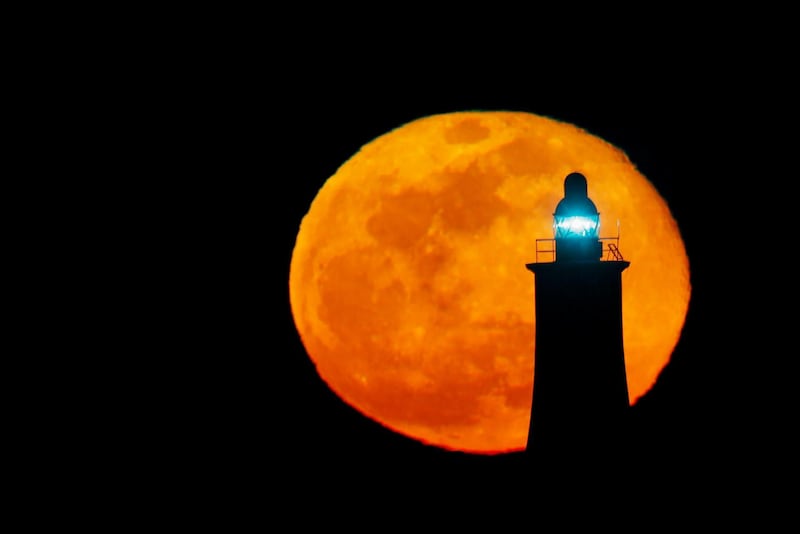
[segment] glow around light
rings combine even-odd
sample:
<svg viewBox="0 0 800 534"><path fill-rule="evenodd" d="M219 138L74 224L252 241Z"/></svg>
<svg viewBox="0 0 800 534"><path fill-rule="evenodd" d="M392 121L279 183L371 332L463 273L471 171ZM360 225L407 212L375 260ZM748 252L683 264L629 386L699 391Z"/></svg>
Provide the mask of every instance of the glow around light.
<svg viewBox="0 0 800 534"><path fill-rule="evenodd" d="M593 217L587 216L556 216L554 219L554 225L556 237L560 238L569 237L593 237L598 234L599 222L597 216Z"/></svg>

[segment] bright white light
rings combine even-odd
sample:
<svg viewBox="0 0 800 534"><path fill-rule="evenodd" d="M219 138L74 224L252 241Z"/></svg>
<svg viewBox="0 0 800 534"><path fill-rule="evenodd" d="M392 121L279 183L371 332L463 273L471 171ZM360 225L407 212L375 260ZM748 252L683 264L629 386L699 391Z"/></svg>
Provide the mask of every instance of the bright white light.
<svg viewBox="0 0 800 534"><path fill-rule="evenodd" d="M555 217L554 224L557 237L568 237L572 236L579 237L585 237L597 235L598 228L599 224L596 218L581 216L567 216L565 217Z"/></svg>

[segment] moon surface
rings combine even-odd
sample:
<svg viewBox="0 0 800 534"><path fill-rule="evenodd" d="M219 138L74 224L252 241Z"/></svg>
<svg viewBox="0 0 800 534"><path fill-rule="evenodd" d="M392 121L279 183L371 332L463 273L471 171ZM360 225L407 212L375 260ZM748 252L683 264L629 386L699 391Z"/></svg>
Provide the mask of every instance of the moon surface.
<svg viewBox="0 0 800 534"><path fill-rule="evenodd" d="M291 310L300 338L321 379L348 405L393 431L429 445L477 454L495 454L525 450L530 418L535 348L534 277L525 264L537 261L536 238L553 238L553 210L563 195L564 177L575 171L587 177L588 193L600 212L600 237L619 237L619 249L631 266L622 274L623 337L630 401L632 405L653 386L679 339L690 301L689 263L678 226L663 198L623 151L578 126L526 112L500 111L465 111L421 117L369 141L326 180L300 223L290 266L289 291Z"/></svg>

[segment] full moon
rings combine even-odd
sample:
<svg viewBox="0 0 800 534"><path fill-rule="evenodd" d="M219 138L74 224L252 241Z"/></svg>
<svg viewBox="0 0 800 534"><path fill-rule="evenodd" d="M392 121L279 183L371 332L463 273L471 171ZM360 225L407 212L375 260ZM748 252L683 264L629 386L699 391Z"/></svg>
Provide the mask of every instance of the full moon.
<svg viewBox="0 0 800 534"><path fill-rule="evenodd" d="M688 259L679 229L665 200L622 150L575 125L531 113L507 111L466 111L432 115L408 122L362 145L321 187L299 225L289 271L290 306L299 336L322 381L344 402L367 417L400 434L442 449L489 455L525 450L531 410L535 348L534 276L525 265L537 261L536 238L553 238L553 211L563 195L564 177L576 171L587 178L589 196L600 211L600 237L619 237L619 250L631 266L622 273L623 338L630 404L634 404L652 387L671 356L683 328L691 293Z"/></svg>

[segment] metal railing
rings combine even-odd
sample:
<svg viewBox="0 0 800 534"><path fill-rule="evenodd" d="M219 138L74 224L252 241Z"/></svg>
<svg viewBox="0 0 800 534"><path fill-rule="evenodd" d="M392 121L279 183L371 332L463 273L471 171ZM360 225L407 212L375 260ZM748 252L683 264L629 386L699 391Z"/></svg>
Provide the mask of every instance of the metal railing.
<svg viewBox="0 0 800 534"><path fill-rule="evenodd" d="M540 260L540 254L551 254L549 262L555 261L555 238L537 238L536 241L536 263L543 263ZM543 243L550 243L551 248L547 249L544 249L539 245Z"/></svg>
<svg viewBox="0 0 800 534"><path fill-rule="evenodd" d="M602 237L598 238L602 245L601 261L623 261L623 257L619 248L619 236L615 237ZM538 238L536 241L536 263L554 262L556 253L555 246L555 238ZM549 255L549 261L540 261L540 255Z"/></svg>

